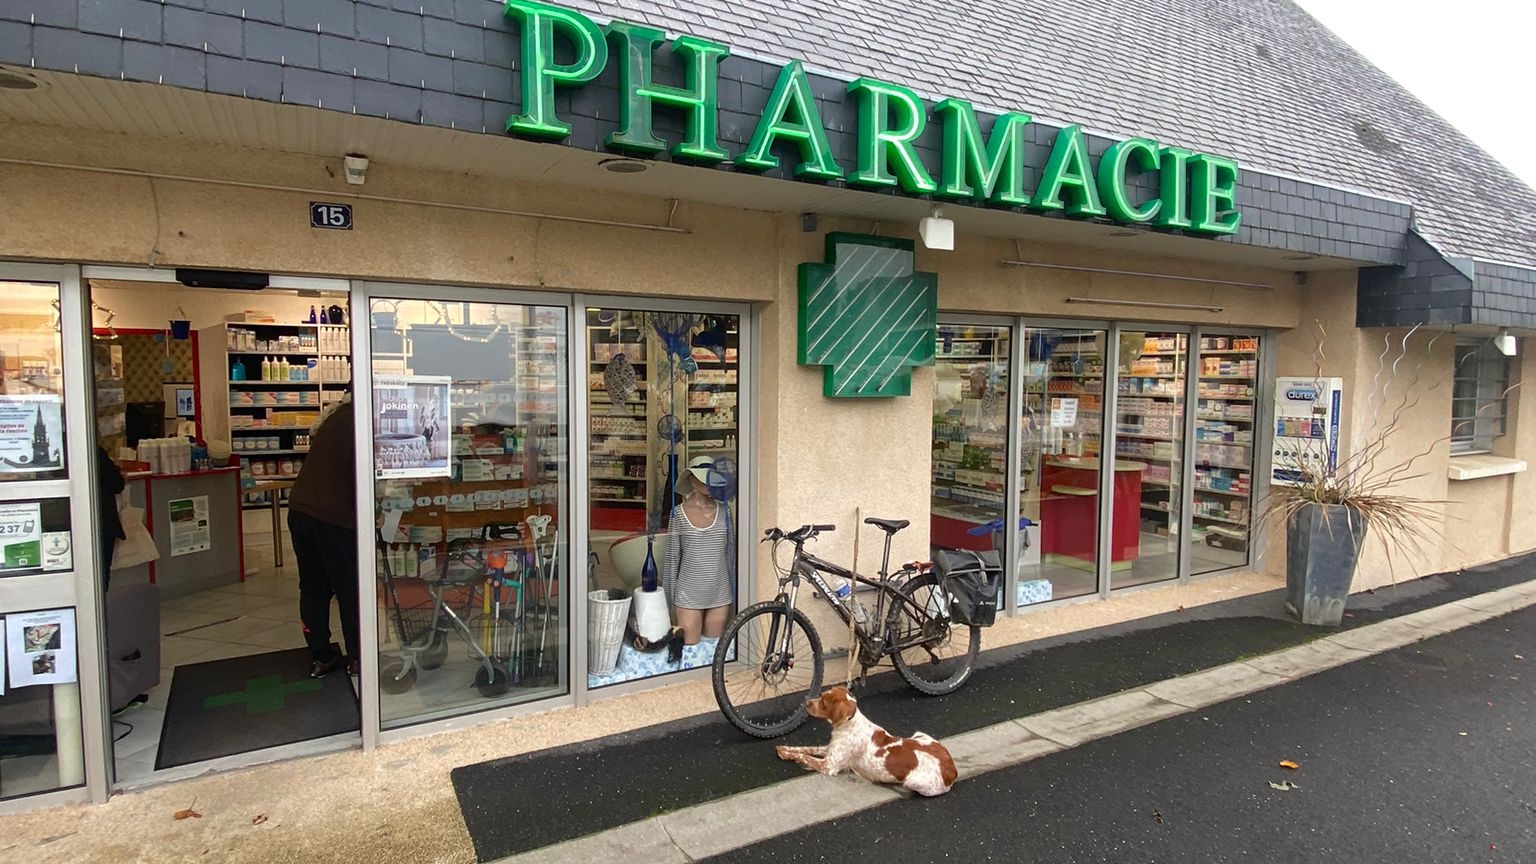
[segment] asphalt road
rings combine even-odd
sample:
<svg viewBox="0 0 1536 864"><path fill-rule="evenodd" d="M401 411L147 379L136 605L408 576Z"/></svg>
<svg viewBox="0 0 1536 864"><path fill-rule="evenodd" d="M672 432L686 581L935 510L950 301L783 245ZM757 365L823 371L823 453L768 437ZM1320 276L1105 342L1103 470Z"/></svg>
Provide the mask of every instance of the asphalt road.
<svg viewBox="0 0 1536 864"><path fill-rule="evenodd" d="M710 859L734 862L830 861L929 862L1115 862L1209 864L1220 862L1439 864L1470 862L1536 862L1536 607L1292 683L960 783L941 799L906 799ZM1300 769L1283 769L1281 760L1294 760ZM1287 792L1270 783L1294 784Z"/></svg>

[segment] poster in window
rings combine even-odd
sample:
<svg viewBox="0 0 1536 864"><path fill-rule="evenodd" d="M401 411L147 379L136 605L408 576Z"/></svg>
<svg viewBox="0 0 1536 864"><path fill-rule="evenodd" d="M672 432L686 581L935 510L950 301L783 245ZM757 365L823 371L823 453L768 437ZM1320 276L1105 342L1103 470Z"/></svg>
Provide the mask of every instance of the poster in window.
<svg viewBox="0 0 1536 864"><path fill-rule="evenodd" d="M55 394L0 394L0 479L9 474L28 474L57 470L64 466L64 442L61 399Z"/></svg>
<svg viewBox="0 0 1536 864"><path fill-rule="evenodd" d="M168 502L171 556L181 556L209 550L211 546L208 495L179 499L173 499Z"/></svg>
<svg viewBox="0 0 1536 864"><path fill-rule="evenodd" d="M399 376L379 375L373 379L373 432L376 479L436 477L451 477L449 461L451 440L450 392L452 378L448 376Z"/></svg>
<svg viewBox="0 0 1536 864"><path fill-rule="evenodd" d="M77 679L74 609L58 609L39 612L11 614L5 618L5 633L7 669L12 687L71 683Z"/></svg>
<svg viewBox="0 0 1536 864"><path fill-rule="evenodd" d="M1050 402L1050 426L1054 428L1075 428L1079 399L1070 397L1051 397Z"/></svg>
<svg viewBox="0 0 1536 864"><path fill-rule="evenodd" d="M43 557L41 505L37 502L0 503L0 572L36 569L42 567Z"/></svg>

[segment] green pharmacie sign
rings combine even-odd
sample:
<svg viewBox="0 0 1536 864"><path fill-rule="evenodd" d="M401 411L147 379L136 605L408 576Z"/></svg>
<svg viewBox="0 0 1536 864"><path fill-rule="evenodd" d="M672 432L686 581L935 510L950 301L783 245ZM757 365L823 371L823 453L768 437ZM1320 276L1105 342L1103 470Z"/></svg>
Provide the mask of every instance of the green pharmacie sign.
<svg viewBox="0 0 1536 864"><path fill-rule="evenodd" d="M785 143L799 150L794 177L816 180L844 180L849 186L870 189L896 188L908 194L1108 219L1214 235L1233 234L1242 222L1234 200L1239 167L1234 159L1195 152L1140 137L1114 143L1093 166L1082 127L1070 124L1057 132L1038 187L1025 190L1025 130L1032 117L1013 111L997 118L988 136L982 134L973 105L960 99L942 99L931 110L909 87L865 77L846 85L857 109L857 163L850 172L834 159L808 78L799 61L783 65L745 152L732 155L718 141L717 66L731 51L725 44L685 35L670 41L671 53L683 67L684 86L660 85L653 80L654 52L668 40L663 30L617 20L603 27L578 12L529 0L507 0L505 12L520 27L522 112L508 119L507 132L561 142L570 136L570 126L555 114L554 87L579 87L598 78L612 58L619 65L619 128L605 140L609 150L648 156L668 151L673 159L711 166L728 161L745 170L766 171L780 167L772 148ZM659 107L685 112L686 139L669 145L653 131L653 113ZM931 121L942 130L942 158L936 174L919 158L915 143ZM1150 198L1137 197L1127 184L1131 175L1156 172L1159 194ZM557 58L557 40L566 43L567 63Z"/></svg>

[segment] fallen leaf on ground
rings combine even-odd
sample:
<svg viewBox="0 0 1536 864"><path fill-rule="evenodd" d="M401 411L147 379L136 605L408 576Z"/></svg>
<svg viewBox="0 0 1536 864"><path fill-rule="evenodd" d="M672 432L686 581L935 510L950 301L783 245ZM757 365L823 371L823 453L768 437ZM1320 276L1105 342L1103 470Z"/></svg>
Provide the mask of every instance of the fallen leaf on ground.
<svg viewBox="0 0 1536 864"><path fill-rule="evenodd" d="M1164 820L1162 815L1159 810L1154 810L1152 814L1157 823L1162 824Z"/></svg>
<svg viewBox="0 0 1536 864"><path fill-rule="evenodd" d="M1279 762L1279 766L1288 769L1295 770L1300 768L1300 764L1292 760L1287 759Z"/></svg>
<svg viewBox="0 0 1536 864"><path fill-rule="evenodd" d="M252 819L252 825L259 825L269 820L265 814L259 814Z"/></svg>
<svg viewBox="0 0 1536 864"><path fill-rule="evenodd" d="M1283 791L1288 791L1297 790L1301 788L1298 784L1294 784L1287 781L1275 782L1270 780L1269 785L1272 789Z"/></svg>
<svg viewBox="0 0 1536 864"><path fill-rule="evenodd" d="M190 807L182 810L178 811L173 814L173 818L178 821L193 818L202 818L202 814Z"/></svg>

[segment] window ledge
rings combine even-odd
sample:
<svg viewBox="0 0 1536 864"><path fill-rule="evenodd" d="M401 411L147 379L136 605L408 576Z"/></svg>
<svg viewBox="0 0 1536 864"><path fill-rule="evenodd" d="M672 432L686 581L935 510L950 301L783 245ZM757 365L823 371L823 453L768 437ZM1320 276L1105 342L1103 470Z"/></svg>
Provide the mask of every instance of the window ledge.
<svg viewBox="0 0 1536 864"><path fill-rule="evenodd" d="M1453 481L1472 480L1525 472L1528 466L1526 460L1481 454L1478 455L1452 456L1449 461L1448 478Z"/></svg>

